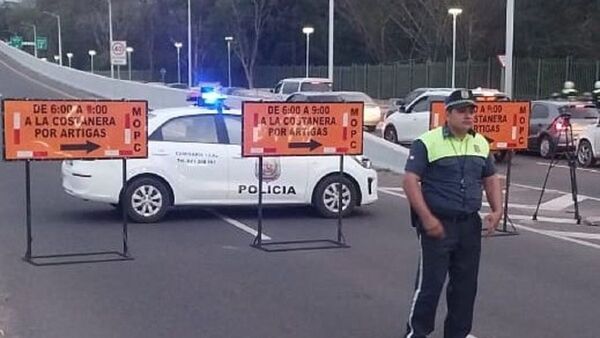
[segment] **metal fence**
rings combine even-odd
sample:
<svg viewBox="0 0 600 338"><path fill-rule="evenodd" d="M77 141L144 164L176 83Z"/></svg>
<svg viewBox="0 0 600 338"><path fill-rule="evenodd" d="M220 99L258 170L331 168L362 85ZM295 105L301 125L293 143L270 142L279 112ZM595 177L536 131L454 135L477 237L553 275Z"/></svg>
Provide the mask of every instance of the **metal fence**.
<svg viewBox="0 0 600 338"><path fill-rule="evenodd" d="M392 97L402 97L413 89L421 87L451 87L451 59L444 62L408 62L391 64L339 66L334 68L334 90L352 90L365 92L375 98L384 99ZM569 57L561 59L516 58L514 64L514 97L521 99L535 99L547 97L552 93L560 91L565 80L574 81L580 92L591 91L595 81L600 79L600 60L576 60ZM502 88L502 67L494 57L484 61L470 61L456 62L456 87L472 87ZM303 77L305 73L305 66L258 66L256 70L255 87L271 87L281 79L288 77ZM327 66L312 66L309 75L316 77L327 77ZM234 76L234 84L243 85L243 79Z"/></svg>

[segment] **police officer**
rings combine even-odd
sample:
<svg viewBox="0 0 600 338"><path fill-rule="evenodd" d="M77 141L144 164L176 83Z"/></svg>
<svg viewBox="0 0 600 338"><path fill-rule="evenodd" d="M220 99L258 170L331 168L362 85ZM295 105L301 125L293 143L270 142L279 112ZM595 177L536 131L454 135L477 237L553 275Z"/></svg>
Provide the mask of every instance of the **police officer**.
<svg viewBox="0 0 600 338"><path fill-rule="evenodd" d="M574 100L577 98L578 92L576 88L575 87L575 83L571 81L566 81L562 90L561 93L562 98L569 100Z"/></svg>
<svg viewBox="0 0 600 338"><path fill-rule="evenodd" d="M476 292L481 244L482 221L478 213L482 203L482 190L485 189L492 212L485 217L486 234L493 233L502 215L500 182L490 155L489 144L483 136L473 131L475 102L471 90L461 89L453 92L445 101L447 124L425 133L413 143L405 169L404 188L410 204L413 224L416 228L420 244L420 258L415 292L407 325L406 338L424 338L433 331L437 305L447 274L449 278L447 289L448 311L444 328L444 338L465 338L471 330L474 304Z"/></svg>
<svg viewBox="0 0 600 338"><path fill-rule="evenodd" d="M597 108L600 109L600 80L598 81L596 81L594 85L594 89L592 92L593 100Z"/></svg>

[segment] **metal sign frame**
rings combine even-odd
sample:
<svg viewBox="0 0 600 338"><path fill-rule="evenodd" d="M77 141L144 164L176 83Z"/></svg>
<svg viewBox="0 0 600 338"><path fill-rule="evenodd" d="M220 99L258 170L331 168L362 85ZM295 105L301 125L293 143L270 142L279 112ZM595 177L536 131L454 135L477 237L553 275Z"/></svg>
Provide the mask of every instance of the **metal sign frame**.
<svg viewBox="0 0 600 338"><path fill-rule="evenodd" d="M308 250L331 249L350 248L345 239L343 232L343 211L342 180L345 176L344 171L344 157L353 155L339 154L321 154L291 155L270 155L260 155L244 156L250 158L257 158L259 170L258 177L258 204L257 215L258 219L257 230L257 234L250 246L266 252L282 252ZM339 176L340 180L337 185L338 189L338 210L336 239L313 239L301 240L271 241L264 243L262 238L263 230L263 161L264 157L291 157L294 156L339 156ZM244 117L245 119L244 107L246 102L242 103L242 157L244 152ZM364 141L362 133L360 139L361 143L360 154L362 154L364 149ZM363 104L363 116L361 116L361 124L363 124L364 108L364 103L360 102L345 102L347 103L359 103ZM280 104L283 102L258 102L265 104ZM322 102L310 104L332 104L333 102ZM335 102L336 105L344 102ZM363 132L363 126L361 125L361 132Z"/></svg>

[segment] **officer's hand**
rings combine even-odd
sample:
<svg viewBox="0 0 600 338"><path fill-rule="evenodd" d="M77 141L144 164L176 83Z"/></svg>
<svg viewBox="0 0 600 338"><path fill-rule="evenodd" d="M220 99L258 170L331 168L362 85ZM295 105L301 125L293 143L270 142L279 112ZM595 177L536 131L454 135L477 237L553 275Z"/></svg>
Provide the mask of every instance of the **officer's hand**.
<svg viewBox="0 0 600 338"><path fill-rule="evenodd" d="M441 239L445 237L445 231L443 226L439 219L432 215L431 216L424 220L423 225L427 236L437 239Z"/></svg>
<svg viewBox="0 0 600 338"><path fill-rule="evenodd" d="M492 235L495 231L498 225L500 220L502 217L502 213L500 212L492 212L486 216L484 220L487 231L486 232L486 236L488 236Z"/></svg>

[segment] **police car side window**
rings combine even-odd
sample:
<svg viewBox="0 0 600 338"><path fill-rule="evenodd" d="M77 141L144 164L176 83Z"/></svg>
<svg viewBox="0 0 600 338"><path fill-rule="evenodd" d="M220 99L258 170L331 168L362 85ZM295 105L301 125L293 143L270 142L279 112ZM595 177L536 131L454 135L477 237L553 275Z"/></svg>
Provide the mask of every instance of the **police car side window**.
<svg viewBox="0 0 600 338"><path fill-rule="evenodd" d="M235 116L224 116L224 120L229 140L229 144L236 145L241 145L241 122L239 117Z"/></svg>
<svg viewBox="0 0 600 338"><path fill-rule="evenodd" d="M165 123L160 129L161 140L168 142L185 142L208 143L218 143L218 140L214 117L210 115L204 116L192 116L173 119Z"/></svg>

